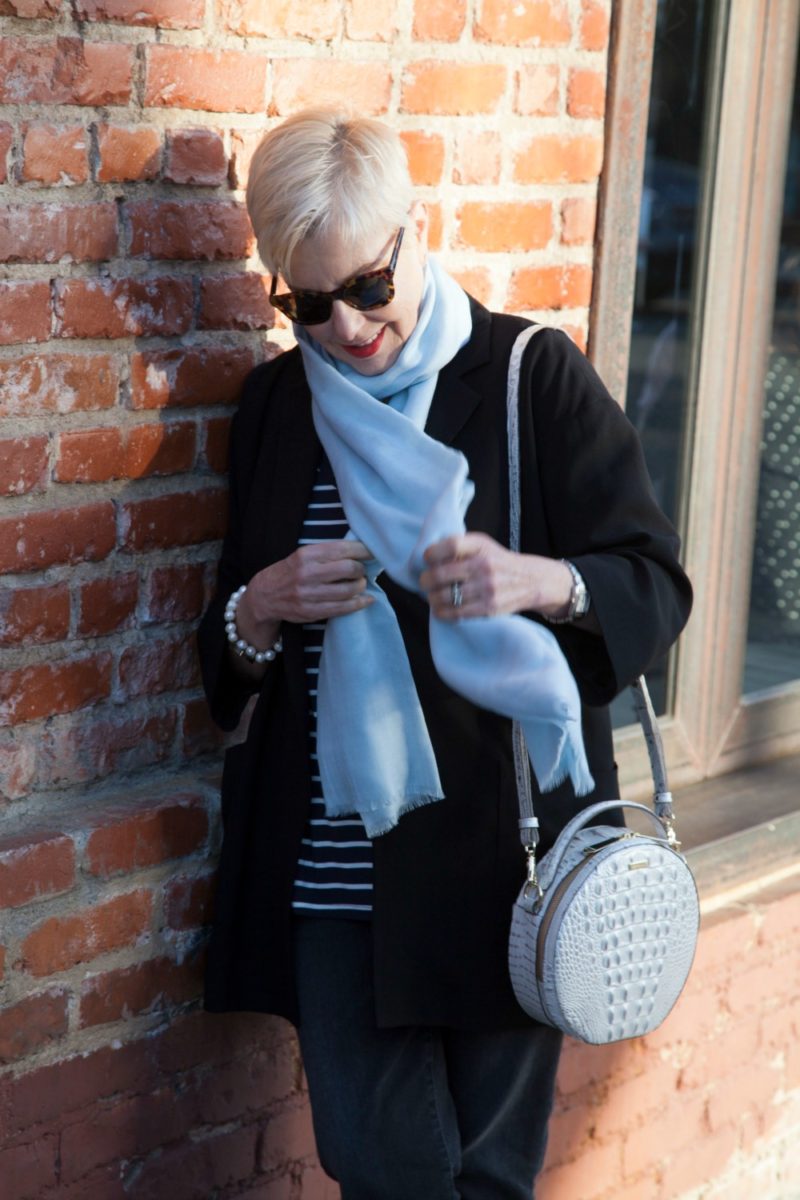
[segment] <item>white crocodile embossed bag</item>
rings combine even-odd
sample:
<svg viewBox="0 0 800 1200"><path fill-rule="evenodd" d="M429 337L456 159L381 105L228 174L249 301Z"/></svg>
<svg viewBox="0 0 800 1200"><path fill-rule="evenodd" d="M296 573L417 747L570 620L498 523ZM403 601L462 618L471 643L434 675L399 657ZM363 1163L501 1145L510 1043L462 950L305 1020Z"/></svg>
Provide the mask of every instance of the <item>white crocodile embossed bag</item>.
<svg viewBox="0 0 800 1200"><path fill-rule="evenodd" d="M660 735L643 677L632 686L637 713L645 734L655 786L654 808L617 799L589 806L569 822L538 866L535 857L539 826L533 811L529 762L520 729L514 728L514 750L520 808L520 836L528 859L527 877L513 907L509 947L509 967L514 994L524 1010L532 1017L586 1043L603 1044L646 1034L658 1027L675 1004L685 984L693 960L699 925L699 902L693 876L676 840ZM515 344L509 371L508 401L511 508L511 549L519 549L518 386L520 359L526 343L539 327L526 329ZM604 813L619 808L646 813L655 830L645 834L611 825L593 824Z"/></svg>

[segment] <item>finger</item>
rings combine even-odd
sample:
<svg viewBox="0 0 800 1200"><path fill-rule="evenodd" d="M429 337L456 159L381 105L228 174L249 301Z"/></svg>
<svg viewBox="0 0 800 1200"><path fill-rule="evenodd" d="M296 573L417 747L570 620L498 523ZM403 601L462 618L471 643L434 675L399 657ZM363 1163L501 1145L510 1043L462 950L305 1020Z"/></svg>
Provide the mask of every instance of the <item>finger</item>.
<svg viewBox="0 0 800 1200"><path fill-rule="evenodd" d="M320 560L334 560L346 558L361 561L367 561L372 557L371 553L361 541L348 539L342 539L316 543L306 548L312 552L312 556Z"/></svg>
<svg viewBox="0 0 800 1200"><path fill-rule="evenodd" d="M454 560L462 555L464 539L460 536L453 535L431 544L425 551L423 556L427 564L431 566L439 565Z"/></svg>

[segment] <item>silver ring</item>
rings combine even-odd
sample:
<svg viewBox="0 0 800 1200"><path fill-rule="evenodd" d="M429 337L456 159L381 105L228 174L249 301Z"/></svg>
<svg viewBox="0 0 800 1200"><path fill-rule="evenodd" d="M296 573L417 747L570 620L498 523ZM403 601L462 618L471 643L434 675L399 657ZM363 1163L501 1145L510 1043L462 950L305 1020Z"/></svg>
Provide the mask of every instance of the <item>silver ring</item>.
<svg viewBox="0 0 800 1200"><path fill-rule="evenodd" d="M451 603L453 608L460 608L463 603L463 592L462 581L455 580L451 584Z"/></svg>

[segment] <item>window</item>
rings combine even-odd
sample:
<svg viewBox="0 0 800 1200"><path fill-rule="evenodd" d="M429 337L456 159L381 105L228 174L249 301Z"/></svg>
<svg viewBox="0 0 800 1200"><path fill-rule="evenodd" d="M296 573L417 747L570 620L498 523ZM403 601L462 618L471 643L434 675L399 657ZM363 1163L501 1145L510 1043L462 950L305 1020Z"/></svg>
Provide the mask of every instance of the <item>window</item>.
<svg viewBox="0 0 800 1200"><path fill-rule="evenodd" d="M634 11L615 5L606 149L589 354L642 433L649 465L663 504L682 531L685 561L696 588L695 611L678 647L654 678L673 779L697 780L800 749L800 182L800 122L796 65L800 0L777 0L762 6L743 0L644 0ZM615 735L622 776L629 789L648 777L639 731L628 726ZM631 718L617 712L617 725Z"/></svg>

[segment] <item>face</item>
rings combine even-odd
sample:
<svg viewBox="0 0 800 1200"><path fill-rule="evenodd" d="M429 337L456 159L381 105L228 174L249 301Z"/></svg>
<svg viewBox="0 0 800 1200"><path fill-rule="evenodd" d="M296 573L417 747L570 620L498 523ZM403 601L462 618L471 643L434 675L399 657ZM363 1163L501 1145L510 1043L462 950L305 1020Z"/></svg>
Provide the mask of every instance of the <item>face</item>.
<svg viewBox="0 0 800 1200"><path fill-rule="evenodd" d="M334 358L347 363L359 373L370 376L380 374L393 364L417 323L424 285L424 265L427 252L427 217L423 204L417 203L412 208L407 221L394 275L395 295L390 304L378 309L358 311L339 299L333 302L331 316L324 324L305 326L306 332ZM353 246L344 248L334 237L314 237L302 243L294 253L287 285L292 289L333 291L353 276L387 265L398 229L392 228L366 236Z"/></svg>

